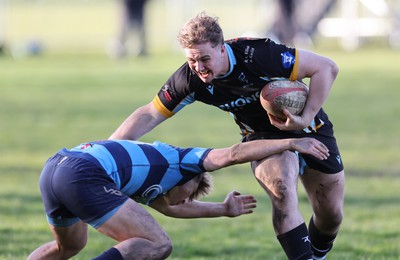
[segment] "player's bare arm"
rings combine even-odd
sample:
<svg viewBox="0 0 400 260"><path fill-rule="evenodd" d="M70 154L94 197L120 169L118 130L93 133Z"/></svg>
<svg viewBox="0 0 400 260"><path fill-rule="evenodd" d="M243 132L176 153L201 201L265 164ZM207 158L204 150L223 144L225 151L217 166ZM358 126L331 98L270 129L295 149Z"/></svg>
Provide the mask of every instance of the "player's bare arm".
<svg viewBox="0 0 400 260"><path fill-rule="evenodd" d="M167 118L160 113L155 107L152 102L151 102L134 111L118 128L108 139L123 139L136 140L142 136L167 119Z"/></svg>
<svg viewBox="0 0 400 260"><path fill-rule="evenodd" d="M166 216L177 218L202 218L227 217L236 217L245 214L251 214L256 206L256 200L254 196L250 195L241 195L238 191L233 191L226 195L225 201L220 203L210 202L204 202L196 200L190 201L186 201L177 205L169 205L168 201L163 197L159 197L152 203L148 205Z"/></svg>
<svg viewBox="0 0 400 260"><path fill-rule="evenodd" d="M306 104L302 113L300 116L293 115L285 109L284 114L288 117L286 121L275 120L270 118L273 125L282 130L300 130L310 125L311 122L322 106L329 94L330 90L339 70L335 62L330 59L312 52L302 50L298 50L298 79L310 78L309 89L309 93Z"/></svg>
<svg viewBox="0 0 400 260"><path fill-rule="evenodd" d="M204 166L207 171L212 171L231 165L260 160L273 154L281 153L286 150L294 150L306 154L312 155L321 160L327 159L329 155L329 150L324 144L313 138L302 138L298 139L267 140L256 140L248 142L236 144L228 148L213 149L204 160Z"/></svg>

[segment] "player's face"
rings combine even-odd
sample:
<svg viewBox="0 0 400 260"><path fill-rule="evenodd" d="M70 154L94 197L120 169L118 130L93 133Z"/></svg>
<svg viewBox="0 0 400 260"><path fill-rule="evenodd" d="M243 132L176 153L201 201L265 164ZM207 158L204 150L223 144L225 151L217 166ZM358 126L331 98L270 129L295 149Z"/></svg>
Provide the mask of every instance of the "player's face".
<svg viewBox="0 0 400 260"><path fill-rule="evenodd" d="M193 179L180 186L177 186L170 190L165 196L168 200L170 205L176 205L185 203L190 196L191 195L197 190L199 184L199 180L197 178L193 178Z"/></svg>
<svg viewBox="0 0 400 260"><path fill-rule="evenodd" d="M215 77L224 75L228 72L229 64L228 58L226 53L226 49L224 45L220 44L214 47L209 43L202 44L196 45L190 48L184 48L189 67L199 76L202 81L206 83L210 83Z"/></svg>

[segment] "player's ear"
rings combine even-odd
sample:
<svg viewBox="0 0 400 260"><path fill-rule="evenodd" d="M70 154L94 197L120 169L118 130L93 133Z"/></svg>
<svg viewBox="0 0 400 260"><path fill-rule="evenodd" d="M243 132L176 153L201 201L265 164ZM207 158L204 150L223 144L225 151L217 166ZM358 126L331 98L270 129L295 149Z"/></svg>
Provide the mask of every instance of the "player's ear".
<svg viewBox="0 0 400 260"><path fill-rule="evenodd" d="M221 46L221 50L220 54L221 52L221 58L223 54L226 53L226 49L225 44L222 43Z"/></svg>

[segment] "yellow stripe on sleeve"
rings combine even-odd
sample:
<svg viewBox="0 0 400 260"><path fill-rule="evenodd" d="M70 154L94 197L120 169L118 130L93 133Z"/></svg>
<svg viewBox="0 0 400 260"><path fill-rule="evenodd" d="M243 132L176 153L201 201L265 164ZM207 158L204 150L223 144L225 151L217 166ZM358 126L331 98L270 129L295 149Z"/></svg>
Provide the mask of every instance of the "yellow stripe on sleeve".
<svg viewBox="0 0 400 260"><path fill-rule="evenodd" d="M163 105L159 97L156 95L152 101L153 104L160 113L164 116L168 118L172 117L174 114Z"/></svg>
<svg viewBox="0 0 400 260"><path fill-rule="evenodd" d="M298 63L299 65L298 56L298 52L296 48L295 50L295 63L289 79L293 81L298 79Z"/></svg>

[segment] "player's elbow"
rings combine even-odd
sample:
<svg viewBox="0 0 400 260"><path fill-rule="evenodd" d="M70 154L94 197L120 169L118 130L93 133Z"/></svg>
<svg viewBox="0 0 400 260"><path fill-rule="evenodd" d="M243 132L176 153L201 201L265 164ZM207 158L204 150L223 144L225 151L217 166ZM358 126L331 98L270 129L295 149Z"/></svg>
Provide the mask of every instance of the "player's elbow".
<svg viewBox="0 0 400 260"><path fill-rule="evenodd" d="M333 79L335 79L339 72L339 68L337 64L332 60L328 59L327 66L327 70L331 75Z"/></svg>

